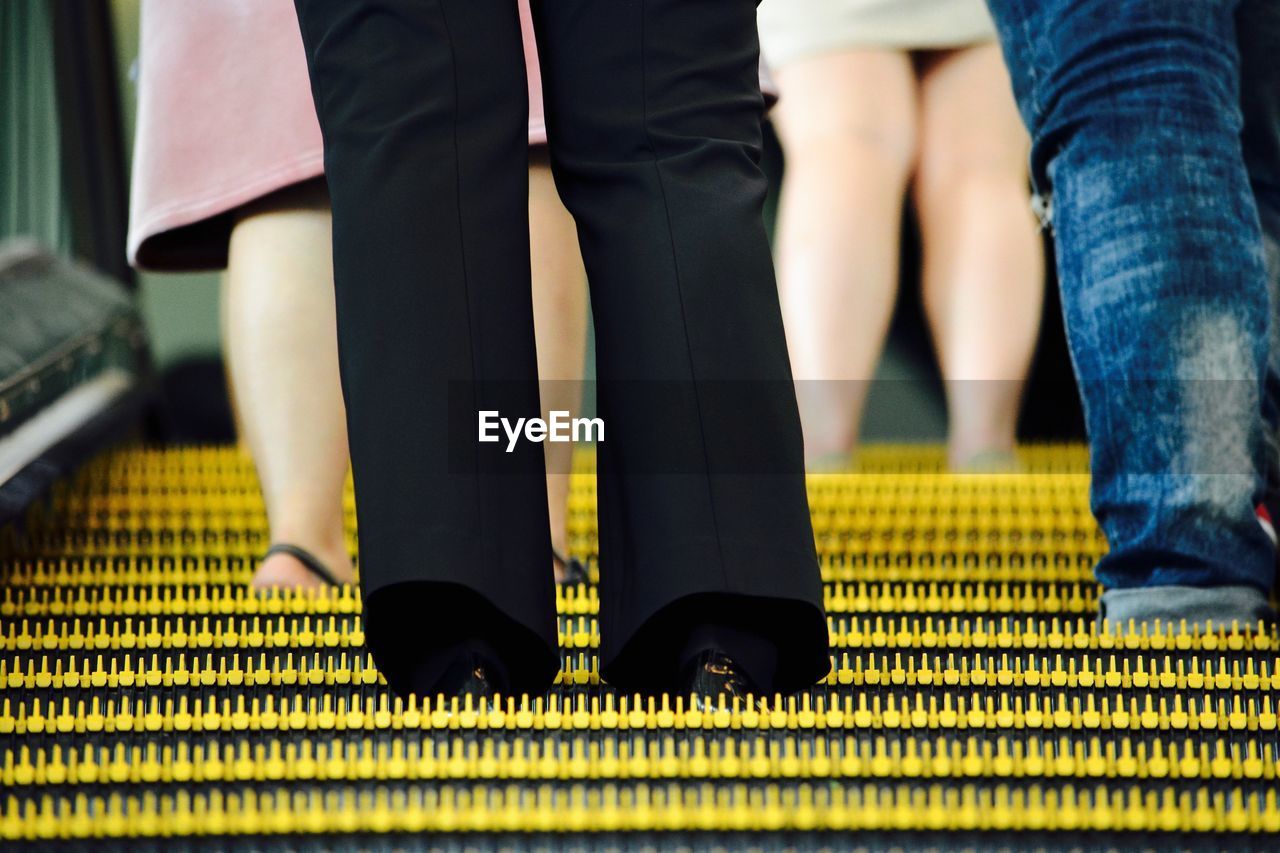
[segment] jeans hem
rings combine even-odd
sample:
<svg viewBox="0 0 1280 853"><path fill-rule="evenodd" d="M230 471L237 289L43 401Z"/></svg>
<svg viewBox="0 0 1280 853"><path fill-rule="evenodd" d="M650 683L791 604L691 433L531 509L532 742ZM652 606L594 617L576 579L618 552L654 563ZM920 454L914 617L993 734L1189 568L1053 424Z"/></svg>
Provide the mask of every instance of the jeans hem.
<svg viewBox="0 0 1280 853"><path fill-rule="evenodd" d="M1184 622L1188 630L1202 631L1219 628L1231 628L1233 624L1243 628L1255 627L1259 621L1276 621L1276 615L1265 593L1256 587L1245 585L1231 585L1211 587L1169 586L1106 590L1099 600L1099 619L1105 625L1123 630L1134 628L1180 628Z"/></svg>

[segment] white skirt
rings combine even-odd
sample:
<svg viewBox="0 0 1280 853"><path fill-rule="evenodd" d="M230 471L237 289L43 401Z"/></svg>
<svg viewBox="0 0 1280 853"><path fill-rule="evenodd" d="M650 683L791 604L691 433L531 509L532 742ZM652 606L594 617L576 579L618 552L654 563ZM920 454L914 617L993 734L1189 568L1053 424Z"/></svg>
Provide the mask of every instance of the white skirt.
<svg viewBox="0 0 1280 853"><path fill-rule="evenodd" d="M906 50L952 48L983 42L995 38L995 30L984 0L763 0L759 7L759 25L762 50L768 62L777 67L799 58L857 48L879 47Z"/></svg>

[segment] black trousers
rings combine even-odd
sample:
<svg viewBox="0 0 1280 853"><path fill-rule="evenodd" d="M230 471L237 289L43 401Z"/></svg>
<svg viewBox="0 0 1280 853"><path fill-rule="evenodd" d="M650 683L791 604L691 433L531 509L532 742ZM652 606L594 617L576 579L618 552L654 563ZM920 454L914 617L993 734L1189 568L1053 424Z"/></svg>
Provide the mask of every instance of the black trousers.
<svg viewBox="0 0 1280 853"><path fill-rule="evenodd" d="M765 688L790 691L813 682L828 670L827 632L803 477L801 437L770 255L762 220L761 121L755 0L534 0L553 168L559 192L576 220L591 289L605 439L599 449L602 675L625 690L669 689L691 637L722 629L723 644ZM421 689L442 651L478 637L502 658L514 690L541 691L559 668L542 448L522 440L514 451L476 441L477 411L494 409L511 418L538 415L527 218L527 88L516 0L296 0L325 147L333 219L340 358L357 500L367 642L394 690Z"/></svg>

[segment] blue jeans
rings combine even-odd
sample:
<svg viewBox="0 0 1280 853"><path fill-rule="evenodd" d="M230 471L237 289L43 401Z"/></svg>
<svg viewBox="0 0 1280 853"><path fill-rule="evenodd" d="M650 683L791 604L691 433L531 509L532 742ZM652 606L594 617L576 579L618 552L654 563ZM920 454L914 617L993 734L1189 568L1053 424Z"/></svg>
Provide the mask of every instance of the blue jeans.
<svg viewBox="0 0 1280 853"><path fill-rule="evenodd" d="M1085 409L1092 459L1092 508L1111 546L1095 572L1125 616L1172 618L1184 605L1216 618L1252 620L1261 612L1273 580L1275 548L1254 513L1264 493L1266 453L1262 412L1263 383L1268 357L1269 307L1258 213L1243 160L1235 0L990 0L1021 113L1033 136L1032 173L1044 218L1055 231L1058 269L1068 338ZM1198 610L1198 592L1233 589L1229 604ZM1162 606L1155 588L1180 590L1176 606Z"/></svg>

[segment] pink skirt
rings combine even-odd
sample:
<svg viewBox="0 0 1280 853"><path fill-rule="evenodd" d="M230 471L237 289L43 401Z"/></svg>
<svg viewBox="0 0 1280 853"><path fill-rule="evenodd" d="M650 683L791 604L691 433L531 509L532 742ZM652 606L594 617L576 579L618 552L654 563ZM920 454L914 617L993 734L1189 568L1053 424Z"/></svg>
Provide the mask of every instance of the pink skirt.
<svg viewBox="0 0 1280 853"><path fill-rule="evenodd" d="M137 120L133 167L128 253L131 263L142 269L176 271L225 268L230 231L238 208L277 191L323 175L323 146L312 99L302 43L292 0L142 0ZM541 82L528 0L519 0L530 95L529 143L546 144ZM762 66L762 83L772 98L772 84Z"/></svg>

